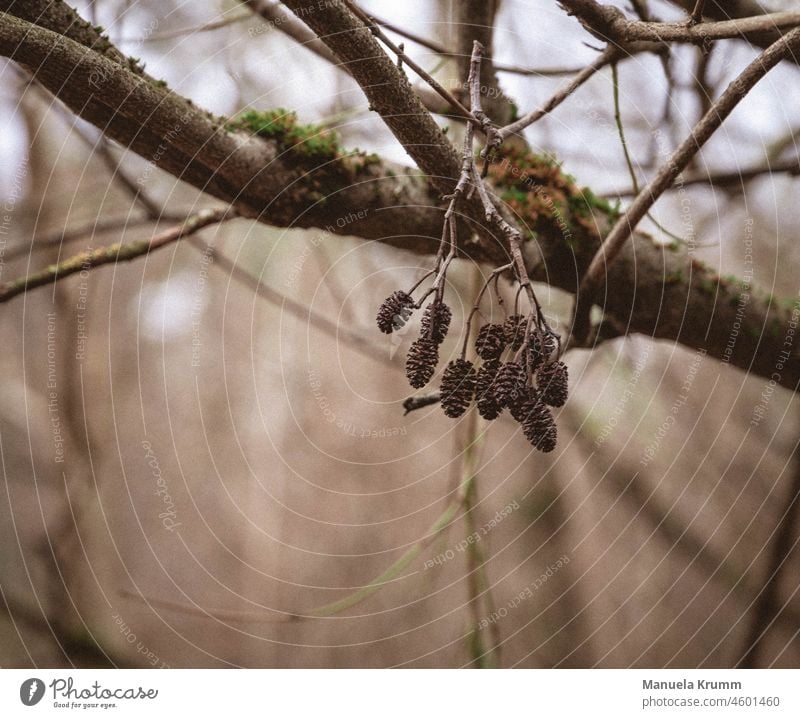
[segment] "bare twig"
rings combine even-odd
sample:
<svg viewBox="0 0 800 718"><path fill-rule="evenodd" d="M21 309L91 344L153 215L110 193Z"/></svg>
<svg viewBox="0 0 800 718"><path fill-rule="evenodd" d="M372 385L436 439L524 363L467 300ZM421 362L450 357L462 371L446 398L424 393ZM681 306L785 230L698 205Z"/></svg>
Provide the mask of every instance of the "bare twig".
<svg viewBox="0 0 800 718"><path fill-rule="evenodd" d="M793 176L800 175L800 160L795 158L773 164L739 170L701 173L689 175L681 179L679 183L674 183L665 191L693 185L707 185L713 189L726 189L737 186L741 187L746 183L759 177L786 174ZM601 196L608 198L635 196L638 192L638 188L630 187L620 190L602 193Z"/></svg>
<svg viewBox="0 0 800 718"><path fill-rule="evenodd" d="M697 24L703 21L703 13L705 4L705 0L697 0L690 16L690 22L693 24Z"/></svg>
<svg viewBox="0 0 800 718"><path fill-rule="evenodd" d="M497 131L503 140L518 133L536 122L554 109L571 95L600 69L620 58L622 54L619 49L613 46L608 46L594 61L584 68L571 80L561 88L558 89L542 107L527 114Z"/></svg>
<svg viewBox="0 0 800 718"><path fill-rule="evenodd" d="M605 268L620 251L638 224L665 190L671 186L693 157L761 78L780 61L800 46L800 29L796 29L779 39L750 64L745 69L728 87L710 109L695 126L690 134L673 153L654 178L637 196L626 212L616 223L594 256L582 280L576 298L573 333L578 342L587 336L589 325L589 310L594 300L595 294L601 284Z"/></svg>
<svg viewBox="0 0 800 718"><path fill-rule="evenodd" d="M459 57L459 53L454 52L442 44L416 34L396 24L377 17L372 13L372 20L386 29L411 41L443 57L455 59ZM577 74L583 68L532 68L499 63L494 63L494 70L498 72L528 76L556 77Z"/></svg>
<svg viewBox="0 0 800 718"><path fill-rule="evenodd" d="M406 415L411 412L437 403L441 400L441 396L440 392L435 392L430 394L419 396L409 397L403 402L403 406Z"/></svg>
<svg viewBox="0 0 800 718"><path fill-rule="evenodd" d="M47 234L28 243L14 246L8 249L5 254L5 260L9 261L36 251L73 242L87 236L92 236L110 231L118 231L133 227L154 223L159 221L148 216L136 218L125 217L99 217L73 228L68 228ZM178 217L170 217L170 220L178 220Z"/></svg>
<svg viewBox="0 0 800 718"><path fill-rule="evenodd" d="M240 14L232 17L224 18L203 24L172 31L168 31L147 36L118 38L117 42L122 43L135 43L137 44L161 41L213 31L241 22L252 19L252 14Z"/></svg>
<svg viewBox="0 0 800 718"><path fill-rule="evenodd" d="M37 287L52 284L73 274L107 264L131 260L173 243L206 227L234 217L235 213L228 208L212 210L203 210L185 220L183 224L149 239L126 243L117 243L78 254L38 272L8 282L0 287L0 302L6 302L14 297Z"/></svg>

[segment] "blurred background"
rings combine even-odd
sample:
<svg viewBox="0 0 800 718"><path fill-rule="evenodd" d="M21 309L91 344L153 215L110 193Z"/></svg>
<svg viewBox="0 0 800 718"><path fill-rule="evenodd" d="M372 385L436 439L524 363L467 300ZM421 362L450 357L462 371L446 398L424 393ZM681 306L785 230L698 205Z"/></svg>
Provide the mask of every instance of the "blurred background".
<svg viewBox="0 0 800 718"><path fill-rule="evenodd" d="M402 367L417 324L391 337L378 333L373 317L382 298L417 278L427 259L364 240L235 220L130 263L106 266L22 295L0 307L4 398L0 408L3 491L0 510L0 662L1 666L256 667L667 667L796 666L800 657L800 560L793 500L800 492L797 446L799 408L791 392L679 346L635 335L567 354L572 396L558 415L559 447L550 455L533 452L510 417L446 419L437 405L404 415L402 401L411 394ZM0 167L2 279L12 279L89 248L150 237L213 200L127 152L75 117L13 62L3 61L0 79ZM411 163L348 76L239 3L100 0L73 5L127 54L143 59L148 72L197 104L221 115L283 107L338 131L345 147L360 147L400 163ZM662 198L644 226L660 242L690 242L699 259L783 298L798 296L798 182L791 171L715 184L699 182ZM620 111L638 179L648 178L716 96L758 52L744 42L727 41L707 53L693 46L674 48L669 61L644 53L619 64ZM569 76L551 71L578 69L596 57L589 35L554 2L501 0L493 32L495 62L535 71L497 73L504 96L492 99L498 112L512 99L522 113L542 104ZM625 204L631 182L617 128L610 68L525 133L533 150L554 154L576 181ZM784 63L762 81L699 155L690 171L703 177L796 161L798 67ZM455 0L362 1L364 9L419 36L455 49L461 32ZM459 260L445 295L458 329L475 286L488 269ZM388 33L451 90L462 84L458 63L392 32ZM563 332L572 298L541 285L548 315ZM472 476L465 507L444 531L437 525ZM685 17L673 3L651 0L647 10L664 21ZM450 331L440 366L460 349L459 331ZM291 619L341 600L317 618Z"/></svg>

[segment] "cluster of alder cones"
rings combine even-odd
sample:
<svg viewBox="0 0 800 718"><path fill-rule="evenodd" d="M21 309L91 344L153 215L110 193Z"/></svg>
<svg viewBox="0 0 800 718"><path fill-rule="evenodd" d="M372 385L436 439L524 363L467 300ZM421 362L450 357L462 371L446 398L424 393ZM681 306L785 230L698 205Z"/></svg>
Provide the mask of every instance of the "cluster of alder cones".
<svg viewBox="0 0 800 718"><path fill-rule="evenodd" d="M449 362L444 371L441 384L441 404L446 415L454 419L462 416L474 400L481 416L489 421L495 419L507 408L514 419L519 422L528 441L539 451L548 452L556 448L557 428L550 407L561 407L568 397L568 368L558 357L556 336L547 328L540 327L524 315L516 314L507 318L503 324L489 323L481 327L475 340L475 350L482 363L476 368L464 355ZM410 385L415 388L423 388L434 375L439 358L439 347L447 335L452 315L448 306L437 296L427 306L422 316L420 336L412 344L407 354L406 371ZM381 331L388 334L404 326L413 311L419 307L407 292L396 291L382 303L377 315L377 322Z"/></svg>

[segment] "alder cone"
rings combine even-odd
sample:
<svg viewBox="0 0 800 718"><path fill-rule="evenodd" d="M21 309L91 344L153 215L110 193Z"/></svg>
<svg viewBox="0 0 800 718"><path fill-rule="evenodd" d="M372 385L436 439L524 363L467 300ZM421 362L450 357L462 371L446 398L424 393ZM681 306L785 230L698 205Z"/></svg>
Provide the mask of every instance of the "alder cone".
<svg viewBox="0 0 800 718"><path fill-rule="evenodd" d="M397 290L380 305L376 318L377 325L382 333L389 334L403 326L413 311L414 300L410 295L401 290Z"/></svg>
<svg viewBox="0 0 800 718"><path fill-rule="evenodd" d="M498 404L495 397L494 385L501 363L499 359L490 359L483 363L477 373L475 394L477 402L477 408L480 415L485 419L490 420L494 420L502 413L503 407Z"/></svg>
<svg viewBox="0 0 800 718"><path fill-rule="evenodd" d="M438 346L427 338L418 338L409 349L406 361L406 374L410 385L414 388L422 388L429 382L435 371L438 360Z"/></svg>
<svg viewBox="0 0 800 718"><path fill-rule="evenodd" d="M553 452L557 443L557 427L550 409L538 398L527 401L523 409L525 417L522 423L523 432L526 438L533 447L544 453Z"/></svg>
<svg viewBox="0 0 800 718"><path fill-rule="evenodd" d="M499 324L490 323L481 327L476 338L475 343L476 352L481 359L488 360L498 358L503 351L506 345L506 335L504 326Z"/></svg>
<svg viewBox="0 0 800 718"><path fill-rule="evenodd" d="M504 325L505 338L506 344L516 351L521 348L524 341L525 332L527 327L527 317L517 314L508 317L505 321Z"/></svg>
<svg viewBox="0 0 800 718"><path fill-rule="evenodd" d="M526 387L524 392L509 406L509 410L512 417L521 424L523 424L528 414L531 403L542 400L538 391L535 387Z"/></svg>
<svg viewBox="0 0 800 718"><path fill-rule="evenodd" d="M437 301L433 301L426 308L421 321L421 336L429 339L437 344L441 344L444 340L448 332L452 316L451 310L445 303Z"/></svg>
<svg viewBox="0 0 800 718"><path fill-rule="evenodd" d="M542 400L547 404L554 407L560 407L564 405L568 397L568 367L561 361L556 361L544 365L539 371L537 375L537 383L542 395Z"/></svg>
<svg viewBox="0 0 800 718"><path fill-rule="evenodd" d="M441 403L445 414L451 418L457 418L463 415L471 402L475 393L476 383L476 373L471 362L465 359L459 358L448 363L443 375L441 386Z"/></svg>
<svg viewBox="0 0 800 718"><path fill-rule="evenodd" d="M518 362L512 361L501 365L498 371L496 379L494 383L494 395L496 403L501 407L508 406L512 406L520 397L524 395L527 376L524 367Z"/></svg>

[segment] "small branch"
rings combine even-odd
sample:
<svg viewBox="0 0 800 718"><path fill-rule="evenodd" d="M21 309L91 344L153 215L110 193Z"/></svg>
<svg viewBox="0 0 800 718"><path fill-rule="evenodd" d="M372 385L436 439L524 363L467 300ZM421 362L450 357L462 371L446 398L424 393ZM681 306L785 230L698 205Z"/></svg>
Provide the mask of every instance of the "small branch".
<svg viewBox="0 0 800 718"><path fill-rule="evenodd" d="M460 55L441 44L407 30L395 24L377 17L373 13L371 17L373 21L384 28L421 46L443 57L457 59ZM513 65L495 63L493 67L496 72L529 76L555 77L572 75L580 72L581 68L532 68Z"/></svg>
<svg viewBox="0 0 800 718"><path fill-rule="evenodd" d="M405 411L404 416L411 412L417 410L439 403L441 399L440 392L435 392L430 394L421 396L410 397L405 400L402 405Z"/></svg>
<svg viewBox="0 0 800 718"><path fill-rule="evenodd" d="M705 4L705 0L697 0L690 16L690 23L694 25L701 23L703 19L703 13Z"/></svg>
<svg viewBox="0 0 800 718"><path fill-rule="evenodd" d="M595 254L581 282L576 299L573 332L578 342L587 336L589 325L589 311L597 291L601 285L605 268L620 251L638 224L665 190L669 188L699 150L755 85L761 79L780 61L795 50L800 43L800 29L796 29L774 43L746 68L728 87L662 167L654 178L637 196L629 208L614 226Z"/></svg>
<svg viewBox="0 0 800 718"><path fill-rule="evenodd" d="M597 72L608 64L614 62L622 57L620 50L613 46L608 46L592 63L583 69L563 87L558 89L542 107L533 111L514 122L500 129L498 133L502 139L518 134L553 110L571 95Z"/></svg>
<svg viewBox="0 0 800 718"><path fill-rule="evenodd" d="M623 47L630 42L646 41L666 43L675 42L684 42L698 44L715 40L746 38L766 32L780 30L790 30L800 26L800 11L778 12L731 20L699 23L674 23L631 21L616 7L601 4L592 0L561 0L561 4L572 14L579 18L586 28L598 37Z"/></svg>
<svg viewBox="0 0 800 718"><path fill-rule="evenodd" d="M128 261L175 242L198 231L203 228L236 216L229 208L212 210L204 210L189 218L182 224L150 239L126 243L117 243L75 255L57 264L48 266L46 269L6 283L0 287L0 303L8 301L14 297L37 287L52 284L73 274L107 264Z"/></svg>
<svg viewBox="0 0 800 718"><path fill-rule="evenodd" d="M38 251L55 246L71 243L88 235L92 236L111 231L121 231L126 229L143 225L156 223L158 220L145 216L138 218L132 218L128 215L118 218L114 217L106 218L99 217L74 228L67 228L46 235L40 238L35 238L30 242L9 248L6 252L4 258L7 261ZM178 220L178 217L170 217L169 220Z"/></svg>
<svg viewBox="0 0 800 718"><path fill-rule="evenodd" d="M793 176L800 175L800 159L791 159L774 164L734 171L724 171L690 175L671 185L666 191L693 185L707 184L713 189L729 188L733 186L741 186L750 181L766 175L787 174ZM611 198L635 196L638 192L637 188L629 187L619 191L603 192L600 196L606 198Z"/></svg>

